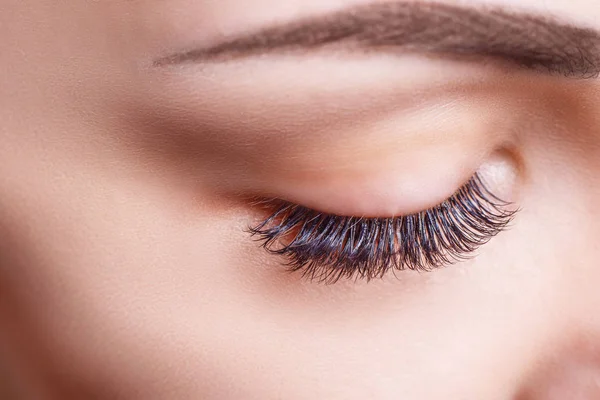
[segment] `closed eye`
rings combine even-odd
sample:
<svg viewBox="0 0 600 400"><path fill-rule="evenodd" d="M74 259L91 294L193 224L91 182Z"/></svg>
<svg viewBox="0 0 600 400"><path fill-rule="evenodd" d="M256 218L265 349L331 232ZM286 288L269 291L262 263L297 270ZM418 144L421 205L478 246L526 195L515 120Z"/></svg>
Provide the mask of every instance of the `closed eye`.
<svg viewBox="0 0 600 400"><path fill-rule="evenodd" d="M304 277L321 282L334 283L343 278L369 280L382 277L391 270L405 270L430 271L471 257L478 248L507 228L517 212L510 204L494 195L486 186L477 172L465 185L444 202L430 209L414 214L389 218L367 218L327 214L281 200L269 200L261 203L274 211L263 221L249 230L269 253L283 257L288 268L292 271L301 271Z"/></svg>

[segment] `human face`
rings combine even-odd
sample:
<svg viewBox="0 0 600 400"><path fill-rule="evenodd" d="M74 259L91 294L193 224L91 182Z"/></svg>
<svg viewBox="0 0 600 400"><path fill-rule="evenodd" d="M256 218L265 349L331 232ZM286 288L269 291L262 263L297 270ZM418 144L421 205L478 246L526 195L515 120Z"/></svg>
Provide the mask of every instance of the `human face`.
<svg viewBox="0 0 600 400"><path fill-rule="evenodd" d="M430 7L418 1L384 3L371 0L106 0L98 1L4 0L0 17L0 280L0 317L4 328L3 343L25 398L178 399L534 399L600 399L600 249L600 129L600 89L594 75L600 61L600 8L595 0L450 1ZM271 197L339 218L401 218L436 208L454 195L476 173L484 177L491 193L507 201L512 222L481 240L465 260L430 271L392 270L370 281L355 274L335 281L303 277L306 265L291 274L284 265L295 253L271 255L248 232L278 208ZM293 241L302 223L276 241L275 246ZM384 35L407 29L382 47ZM327 253L346 263L335 246ZM345 30L326 33L345 21ZM384 240L375 235L363 247ZM377 257L369 265L384 266Z"/></svg>

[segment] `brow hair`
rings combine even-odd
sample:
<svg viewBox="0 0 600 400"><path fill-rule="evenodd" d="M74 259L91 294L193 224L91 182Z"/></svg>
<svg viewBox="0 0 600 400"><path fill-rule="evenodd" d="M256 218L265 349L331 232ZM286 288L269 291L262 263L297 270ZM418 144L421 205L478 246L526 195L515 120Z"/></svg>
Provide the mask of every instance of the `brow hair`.
<svg viewBox="0 0 600 400"><path fill-rule="evenodd" d="M350 51L374 51L430 54L451 57L485 57L507 62L520 67L549 74L580 78L594 78L600 76L600 32L589 28L573 26L549 16L512 12L496 7L464 7L432 2L388 2L355 7L328 15L304 18L294 22L277 25L231 38L212 46L189 50L158 59L154 65L161 66L193 62L217 62L272 53L306 52L335 47Z"/></svg>

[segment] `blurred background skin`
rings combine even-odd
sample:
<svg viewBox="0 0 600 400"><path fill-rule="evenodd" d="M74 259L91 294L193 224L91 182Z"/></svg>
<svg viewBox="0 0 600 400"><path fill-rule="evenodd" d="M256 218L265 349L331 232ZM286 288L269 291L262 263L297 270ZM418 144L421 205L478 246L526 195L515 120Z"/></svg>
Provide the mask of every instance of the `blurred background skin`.
<svg viewBox="0 0 600 400"><path fill-rule="evenodd" d="M599 399L600 353L600 223L600 101L597 81L545 77L461 61L362 55L269 56L231 62L156 68L151 60L221 37L368 2L364 0L3 0L0 5L0 316L4 369L22 399L474 399ZM282 271L281 261L264 253L244 230L262 216L233 193L266 181L274 192L287 189L283 171L327 171L334 180L344 159L372 172L398 166L398 177L408 176L402 166L378 165L380 148L399 149L404 157L429 157L422 175L444 167L445 141L470 149L451 167L465 172L480 161L478 153L510 143L501 160L496 189L523 208L512 227L481 248L474 260L427 274L405 272L376 281L322 285ZM596 0L498 0L489 4L557 16L570 23L600 29L600 7ZM401 136L410 132L442 132L435 140ZM420 104L414 92L434 99ZM460 1L465 6L482 5L480 1Z"/></svg>

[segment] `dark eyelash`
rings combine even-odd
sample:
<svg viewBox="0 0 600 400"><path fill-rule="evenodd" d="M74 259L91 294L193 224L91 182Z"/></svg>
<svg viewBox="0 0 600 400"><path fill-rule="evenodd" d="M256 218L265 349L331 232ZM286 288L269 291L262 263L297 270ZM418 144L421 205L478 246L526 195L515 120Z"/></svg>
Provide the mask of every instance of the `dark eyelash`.
<svg viewBox="0 0 600 400"><path fill-rule="evenodd" d="M305 207L277 200L265 203L277 210L250 231L268 252L283 256L288 260L287 264L292 271L303 271L303 275L312 280L333 283L342 278L360 278L368 280L384 276L390 269L428 271L466 259L479 247L504 230L512 220L516 212L507 209L508 203L493 195L486 187L477 173L473 178L451 197L438 206L412 215L390 218L367 218L338 216L319 212Z"/></svg>

